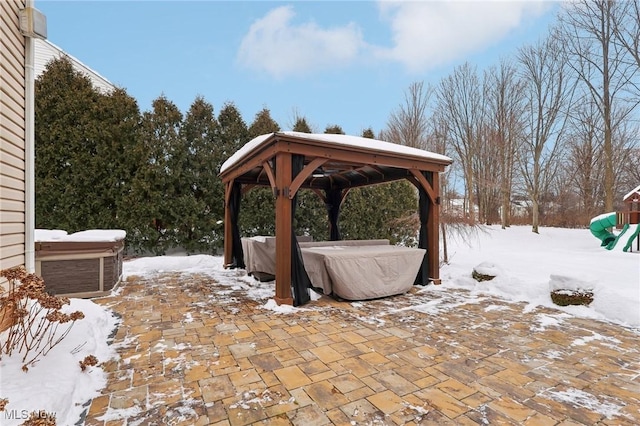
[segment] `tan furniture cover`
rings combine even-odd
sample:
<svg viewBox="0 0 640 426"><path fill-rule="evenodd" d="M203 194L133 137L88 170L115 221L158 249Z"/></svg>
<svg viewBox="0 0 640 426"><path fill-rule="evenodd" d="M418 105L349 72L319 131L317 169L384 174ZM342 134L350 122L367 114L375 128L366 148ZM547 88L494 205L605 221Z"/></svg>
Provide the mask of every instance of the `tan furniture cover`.
<svg viewBox="0 0 640 426"><path fill-rule="evenodd" d="M245 268L247 273L256 275L261 274L273 275L275 280L275 275L276 239L272 236L256 236L241 239L244 254ZM298 236L297 239L300 244L312 243L312 237L308 236Z"/></svg>
<svg viewBox="0 0 640 426"><path fill-rule="evenodd" d="M324 294L334 294L346 300L362 300L382 297L404 293L412 287L425 254L426 250L390 245L388 239L325 241L317 242L303 241L305 237L298 237L303 257L305 268L313 286L322 290ZM275 275L275 237L258 236L242 239L246 268L247 272L258 277L262 274Z"/></svg>
<svg viewBox="0 0 640 426"><path fill-rule="evenodd" d="M376 298L405 293L412 287L425 254L427 250L390 245L366 245L364 246L339 246L307 247L302 249L305 268L314 287L320 287L325 294L333 294L348 300L362 300Z"/></svg>
<svg viewBox="0 0 640 426"><path fill-rule="evenodd" d="M248 274L261 273L275 275L276 243L275 237L271 236L257 236L241 239L243 248L245 265ZM310 247L328 246L379 245L389 245L389 239L359 240L323 241L311 241L311 237L305 236L298 236L298 241L301 248Z"/></svg>

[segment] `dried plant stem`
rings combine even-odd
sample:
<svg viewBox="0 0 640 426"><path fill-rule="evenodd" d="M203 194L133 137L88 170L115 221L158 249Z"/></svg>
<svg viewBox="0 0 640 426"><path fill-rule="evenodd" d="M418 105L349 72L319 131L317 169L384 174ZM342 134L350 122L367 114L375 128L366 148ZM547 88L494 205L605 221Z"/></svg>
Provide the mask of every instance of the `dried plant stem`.
<svg viewBox="0 0 640 426"><path fill-rule="evenodd" d="M2 323L8 318L10 324L9 328L0 333L0 359L3 353L10 356L15 351L22 354L23 370L28 371L27 366L36 362L40 356L44 356L67 336L76 320L84 318L84 314L78 311L68 314L62 312L60 308L70 303L69 299L49 295L45 290L44 281L34 274L27 274L23 267L1 270L0 275L9 281L9 290L0 294L0 308ZM59 326L66 323L65 327Z"/></svg>

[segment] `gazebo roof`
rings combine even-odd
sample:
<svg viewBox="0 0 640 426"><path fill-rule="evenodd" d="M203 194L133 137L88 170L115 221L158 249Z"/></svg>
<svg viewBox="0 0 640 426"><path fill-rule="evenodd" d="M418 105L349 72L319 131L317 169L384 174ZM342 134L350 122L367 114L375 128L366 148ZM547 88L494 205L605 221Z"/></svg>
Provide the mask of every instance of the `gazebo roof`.
<svg viewBox="0 0 640 426"><path fill-rule="evenodd" d="M379 140L347 135L329 134L312 134L288 131L272 133L259 136L250 141L228 159L222 166L220 172L223 181L235 180L245 184L274 186L270 174L273 164L265 168L265 164L278 152L286 152L305 155L305 166L313 164L313 173L307 173L303 182L297 182L297 188L323 189L350 188L409 178L418 171L427 171L442 172L452 161L448 156Z"/></svg>

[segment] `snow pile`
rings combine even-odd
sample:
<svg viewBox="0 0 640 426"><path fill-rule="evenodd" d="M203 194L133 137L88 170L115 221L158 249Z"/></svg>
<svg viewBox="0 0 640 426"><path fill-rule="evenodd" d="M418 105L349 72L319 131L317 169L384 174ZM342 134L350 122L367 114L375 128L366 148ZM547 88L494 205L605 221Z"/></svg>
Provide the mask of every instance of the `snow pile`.
<svg viewBox="0 0 640 426"><path fill-rule="evenodd" d="M291 313L307 310L308 309L294 307L290 305L278 305L274 299L270 299L260 308L270 310L277 313L282 313L286 314Z"/></svg>
<svg viewBox="0 0 640 426"><path fill-rule="evenodd" d="M23 423L31 411L43 411L50 414L55 414L57 425L74 425L85 408L83 404L100 395L100 391L106 384L106 374L100 367L88 367L83 373L79 364L87 355L94 355L100 363L118 356L115 349L107 344L110 335L116 327L118 321L111 312L89 300L79 299L70 299L71 303L61 310L66 313L82 311L85 317L74 324L69 334L45 356L29 367L28 372L22 372L22 355L15 353L10 357L4 355L0 363L2 384L0 397L8 399L2 425L17 425Z"/></svg>
<svg viewBox="0 0 640 426"><path fill-rule="evenodd" d="M574 292L592 292L596 284L592 282L587 282L579 278L557 275L552 274L550 277L549 286L550 291L560 291L564 290Z"/></svg>
<svg viewBox="0 0 640 426"><path fill-rule="evenodd" d="M495 277L499 276L501 273L501 268L497 264L490 262L483 262L478 265L474 267L474 271L481 275Z"/></svg>

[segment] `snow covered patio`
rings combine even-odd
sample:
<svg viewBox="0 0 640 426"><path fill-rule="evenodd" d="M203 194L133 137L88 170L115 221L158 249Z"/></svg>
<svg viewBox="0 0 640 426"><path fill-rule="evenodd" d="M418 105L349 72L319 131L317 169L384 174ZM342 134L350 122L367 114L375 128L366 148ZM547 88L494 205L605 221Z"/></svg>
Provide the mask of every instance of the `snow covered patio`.
<svg viewBox="0 0 640 426"><path fill-rule="evenodd" d="M243 270L221 270L215 278L204 274L161 273L132 277L112 296L94 300L123 316L114 342L121 359L105 363L109 381L101 396L93 399L85 425L192 424L198 425L293 424L302 426L332 424L457 424L511 424L542 425L571 424L640 424L640 352L637 329L574 316L548 307L526 308L527 304L480 295L463 289L431 290L427 287L415 287L407 294L374 301L347 303L322 297L299 309L272 304L273 283L260 283L245 276Z"/></svg>

